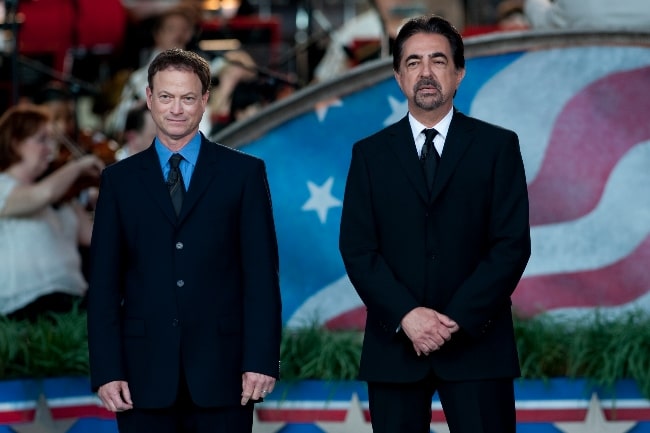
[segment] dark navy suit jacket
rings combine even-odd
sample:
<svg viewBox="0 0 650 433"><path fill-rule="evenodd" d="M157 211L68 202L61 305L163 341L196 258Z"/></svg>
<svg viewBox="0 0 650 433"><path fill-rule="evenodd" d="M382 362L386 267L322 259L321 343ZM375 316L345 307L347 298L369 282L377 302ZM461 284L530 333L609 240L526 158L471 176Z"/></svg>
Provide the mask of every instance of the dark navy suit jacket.
<svg viewBox="0 0 650 433"><path fill-rule="evenodd" d="M261 160L202 138L198 159L179 217L175 215L154 146L103 170L91 247L91 271L88 301L88 322L91 380L93 389L113 380L127 380L135 407L156 408L169 406L175 400L180 371L183 367L192 398L200 406L238 405L241 398L243 372L250 371L278 377L281 318L277 245L265 165Z"/></svg>

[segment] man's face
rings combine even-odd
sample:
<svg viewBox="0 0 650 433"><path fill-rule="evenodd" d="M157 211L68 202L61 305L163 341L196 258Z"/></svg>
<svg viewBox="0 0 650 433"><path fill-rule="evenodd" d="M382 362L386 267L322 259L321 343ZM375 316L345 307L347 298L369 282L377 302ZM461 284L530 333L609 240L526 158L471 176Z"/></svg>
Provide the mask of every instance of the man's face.
<svg viewBox="0 0 650 433"><path fill-rule="evenodd" d="M395 77L402 91L408 100L409 111L414 114L433 111L440 109L445 113L453 107L453 96L463 78L465 73L464 69L457 70L454 64L450 44L444 36L437 34L417 33L405 41L399 71L395 73Z"/></svg>
<svg viewBox="0 0 650 433"><path fill-rule="evenodd" d="M147 87L147 104L158 129L158 136L164 142L181 140L188 136L193 136L197 131L207 103L209 92L202 94L202 87L199 77L191 71L169 68L155 74L153 78L153 89Z"/></svg>

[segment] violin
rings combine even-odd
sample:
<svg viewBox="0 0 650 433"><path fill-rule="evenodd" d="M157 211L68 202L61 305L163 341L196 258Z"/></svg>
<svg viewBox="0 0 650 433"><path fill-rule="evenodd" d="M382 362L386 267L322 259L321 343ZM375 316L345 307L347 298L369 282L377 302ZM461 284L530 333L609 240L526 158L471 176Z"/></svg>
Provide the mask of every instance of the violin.
<svg viewBox="0 0 650 433"><path fill-rule="evenodd" d="M100 132L88 130L80 130L77 135L77 139L75 142L63 134L56 134L56 138L59 142L60 146L57 158L50 165L50 172L55 170L72 160L77 159L89 154L95 155L106 165L113 164L116 160L116 152L119 148L118 143L114 140L110 139L104 134ZM86 189L93 187L99 187L99 177L85 175L80 176L61 199L60 202L65 202L75 198L79 198Z"/></svg>
<svg viewBox="0 0 650 433"><path fill-rule="evenodd" d="M60 158L63 158L65 163L71 157L74 159L89 154L94 154L106 164L110 164L116 161L116 152L119 148L119 144L114 140L110 139L104 134L98 131L84 130L78 132L76 142L62 134L58 134L58 139L68 153L64 152L60 153Z"/></svg>

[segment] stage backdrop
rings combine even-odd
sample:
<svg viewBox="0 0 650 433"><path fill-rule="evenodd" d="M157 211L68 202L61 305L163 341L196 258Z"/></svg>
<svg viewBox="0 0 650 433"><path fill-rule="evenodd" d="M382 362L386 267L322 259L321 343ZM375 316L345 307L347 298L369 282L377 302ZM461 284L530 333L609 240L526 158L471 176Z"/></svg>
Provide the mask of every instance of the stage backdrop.
<svg viewBox="0 0 650 433"><path fill-rule="evenodd" d="M519 313L532 316L544 312L579 315L598 307L613 315L632 308L648 308L650 283L650 165L650 34L529 33L475 38L467 42L468 72L455 101L458 110L516 130L520 137L530 192L533 251L531 261L513 299ZM336 245L344 185L353 142L405 116L406 103L393 80L389 59L355 69L342 78L305 89L274 105L257 117L223 131L216 139L266 159L279 239L285 325L303 325L316 320L334 327L362 327L365 312L346 276ZM516 381L518 433L650 433L650 403L631 381L621 381L612 391L594 388L584 381L554 379L547 381ZM0 383L0 433L117 433L115 421L89 389L88 378L60 378ZM359 382L280 382L275 392L256 409L254 433L370 433L366 386ZM431 430L436 433L448 433L439 401L434 397Z"/></svg>
<svg viewBox="0 0 650 433"><path fill-rule="evenodd" d="M636 308L649 309L650 274L647 270L650 252L650 34L591 33L542 33L526 32L484 36L466 40L467 73L454 102L461 112L512 129L519 134L530 194L532 256L513 298L515 310L524 317L544 312L583 315L596 308L613 315ZM346 176L354 142L404 117L408 106L393 77L390 59L383 59L355 70L342 78L298 92L267 110L260 116L225 130L214 139L260 157L266 161L279 239L284 322L293 327L320 321L333 328L362 328L366 311L347 277L338 250L339 223Z"/></svg>

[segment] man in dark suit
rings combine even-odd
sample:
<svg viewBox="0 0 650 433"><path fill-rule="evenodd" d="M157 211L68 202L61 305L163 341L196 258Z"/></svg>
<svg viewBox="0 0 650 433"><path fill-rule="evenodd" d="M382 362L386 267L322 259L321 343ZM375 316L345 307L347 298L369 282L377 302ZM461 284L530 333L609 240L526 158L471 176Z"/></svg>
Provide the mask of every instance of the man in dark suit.
<svg viewBox="0 0 650 433"><path fill-rule="evenodd" d="M208 62L192 52L175 49L159 53L148 69L147 103L157 126L157 135L151 147L109 167L103 172L91 246L91 272L88 305L88 322L91 381L106 409L117 413L118 429L123 433L216 433L251 433L254 403L272 391L278 374L281 320L277 245L264 161L209 141L199 131L199 123L209 98L210 74Z"/></svg>
<svg viewBox="0 0 650 433"><path fill-rule="evenodd" d="M466 72L462 36L444 19L434 16L410 20L401 28L394 45L393 63L395 78L408 100L409 113L404 119L354 144L345 192L340 235L340 250L350 279L368 310L359 377L367 382L372 425L374 433L424 433L430 430L432 396L437 390L451 433L515 433L513 378L520 374L512 321L510 298L523 272L531 252L526 179L516 133L466 116L453 108L453 98Z"/></svg>

